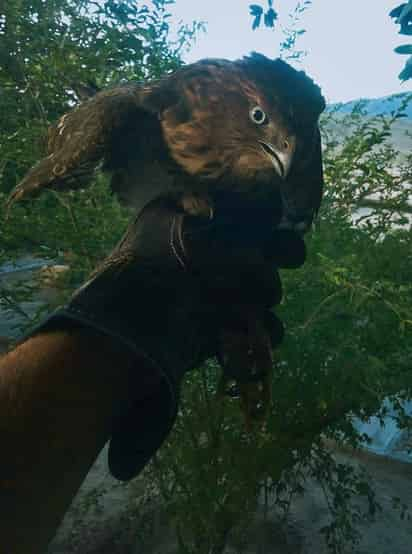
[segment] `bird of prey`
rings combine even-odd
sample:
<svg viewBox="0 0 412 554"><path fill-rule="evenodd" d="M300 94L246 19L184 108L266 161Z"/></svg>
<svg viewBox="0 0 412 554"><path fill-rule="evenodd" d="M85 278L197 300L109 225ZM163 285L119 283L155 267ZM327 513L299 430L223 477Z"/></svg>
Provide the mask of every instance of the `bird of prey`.
<svg viewBox="0 0 412 554"><path fill-rule="evenodd" d="M153 82L124 84L100 91L65 115L49 130L48 155L33 167L11 194L9 203L49 187L60 190L87 186L97 168L110 172L112 189L122 199L139 208L161 194L174 194L185 211L194 215L213 215L214 196L221 191L245 192L262 198L274 191L280 192L283 204L284 224L305 232L319 208L323 186L321 149L318 119L326 104L319 88L304 72L296 70L280 59L273 60L255 53L240 60L207 59L185 66Z"/></svg>
<svg viewBox="0 0 412 554"><path fill-rule="evenodd" d="M326 104L320 90L304 72L296 70L280 59L271 60L260 54L254 53L239 60L207 59L185 66L153 82L121 84L98 92L65 115L49 130L48 155L33 167L10 195L9 203L40 192L48 187L60 190L87 186L98 168L111 173L111 189L123 200L139 209L160 195L172 195L185 212L195 216L212 217L217 197L223 193L230 202L231 195L266 201L271 197L281 204L282 226L304 232L309 228L320 206L323 188L322 158L318 119ZM259 319L250 317L255 342L259 344L253 356L265 370L271 364L270 346L267 337L259 337ZM240 333L231 347L228 340L223 347L231 363L247 364L250 359L250 346ZM250 391L245 391L242 398L250 404ZM259 397L268 399L268 385Z"/></svg>

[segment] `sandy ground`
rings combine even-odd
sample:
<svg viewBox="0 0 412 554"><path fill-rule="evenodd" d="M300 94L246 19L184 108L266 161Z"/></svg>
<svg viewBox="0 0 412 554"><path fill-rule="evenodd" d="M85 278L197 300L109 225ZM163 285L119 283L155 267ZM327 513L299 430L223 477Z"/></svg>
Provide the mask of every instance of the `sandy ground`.
<svg viewBox="0 0 412 554"><path fill-rule="evenodd" d="M169 554L176 553L172 528L160 507L150 501L141 502L141 495L144 488L144 481L138 478L126 485L117 482L108 475L104 451L92 469L48 550L48 554ZM375 521L361 524L362 541L355 550L356 554L412 554L412 523L407 520L402 521L398 512L392 508L392 497L396 496L406 503L412 498L412 465L382 457L364 453L355 455L341 452L336 455L342 460L360 464L367 469L374 481L379 500L384 508ZM271 513L265 521L260 511L248 530L248 543L242 551L228 548L226 554L310 554L326 554L327 549L318 530L329 521L329 514L320 488L315 482L308 482L304 496L295 500L286 523L282 524Z"/></svg>

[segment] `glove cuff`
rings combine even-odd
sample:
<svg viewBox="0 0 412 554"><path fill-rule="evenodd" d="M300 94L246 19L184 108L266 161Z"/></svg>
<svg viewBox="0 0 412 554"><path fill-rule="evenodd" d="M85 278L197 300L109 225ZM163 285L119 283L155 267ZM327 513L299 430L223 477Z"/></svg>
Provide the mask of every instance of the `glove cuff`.
<svg viewBox="0 0 412 554"><path fill-rule="evenodd" d="M32 330L24 340L39 333L51 331L77 329L81 327L91 328L114 339L122 344L134 353L136 357L136 362L130 366L128 379L130 390L137 390L141 386L140 377L143 365L149 372L152 368L161 377L154 393L135 401L132 394L129 400L114 408L111 436L108 453L108 464L110 472L117 480L128 481L141 472L167 437L175 422L177 416L180 394L180 379L176 379L175 372L167 370L156 361L145 350L138 347L135 342L98 321L94 320L90 314L83 313L80 309L68 306L59 309L50 315L47 319Z"/></svg>

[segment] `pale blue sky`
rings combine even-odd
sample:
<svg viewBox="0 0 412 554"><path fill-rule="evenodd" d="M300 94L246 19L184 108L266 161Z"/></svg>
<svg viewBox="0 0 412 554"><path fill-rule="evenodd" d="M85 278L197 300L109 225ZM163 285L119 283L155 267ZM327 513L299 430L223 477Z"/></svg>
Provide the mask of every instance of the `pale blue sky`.
<svg viewBox="0 0 412 554"><path fill-rule="evenodd" d="M398 28L388 14L391 9L399 4L401 0L313 0L312 6L303 16L301 24L308 32L299 39L298 47L308 51L308 55L300 65L317 81L329 101L345 101L361 97L379 97L398 92L412 91L411 81L401 85L397 77L405 61L405 57L393 53L393 47L408 42L409 37L398 35ZM185 21L202 20L207 23L207 33L199 35L197 42L184 59L189 62L206 57L220 57L234 59L255 50L271 57L277 57L282 36L280 29L271 30L262 28L252 32L248 6L255 0L176 0L176 4L170 8L174 21L181 19ZM279 13L279 22L286 25L288 14L298 0L274 0L273 5ZM267 0L259 0L255 2L266 7Z"/></svg>

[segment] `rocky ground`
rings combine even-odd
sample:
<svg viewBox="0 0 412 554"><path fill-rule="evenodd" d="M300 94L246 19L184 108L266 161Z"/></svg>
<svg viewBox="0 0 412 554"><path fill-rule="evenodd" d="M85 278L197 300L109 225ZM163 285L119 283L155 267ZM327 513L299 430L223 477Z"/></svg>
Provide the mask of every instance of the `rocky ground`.
<svg viewBox="0 0 412 554"><path fill-rule="evenodd" d="M96 463L74 501L49 549L48 554L170 554L178 552L174 540L172 524L168 520L157 501L148 499L141 501L145 486L144 479L138 478L126 485L115 481L108 475L104 451ZM412 497L412 465L367 453L347 453L340 452L336 454L341 460L359 464L366 468L374 482L378 496L383 508L374 521L363 523L360 528L362 540L355 550L356 554L410 554L412 550L412 523L407 519L401 520L399 512L392 508L392 497L398 497L407 504ZM227 548L227 554L326 554L327 550L319 530L329 521L329 513L320 487L315 482L308 482L304 496L293 501L288 520L281 524L277 516L273 513L264 518L262 509L250 525L247 543L242 550Z"/></svg>

